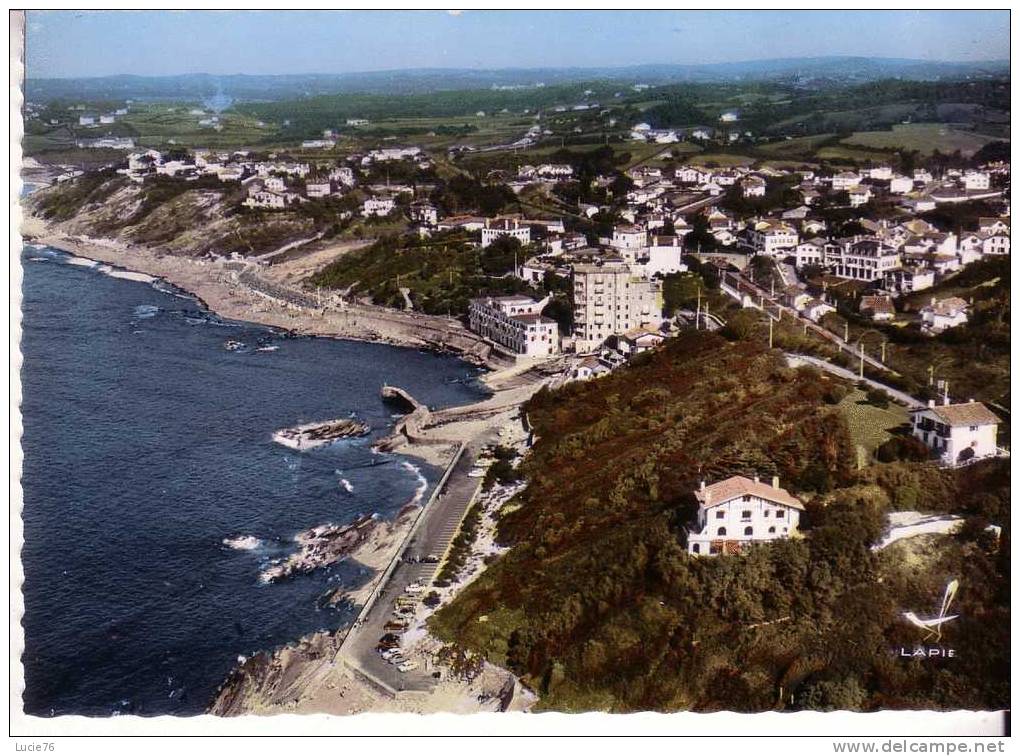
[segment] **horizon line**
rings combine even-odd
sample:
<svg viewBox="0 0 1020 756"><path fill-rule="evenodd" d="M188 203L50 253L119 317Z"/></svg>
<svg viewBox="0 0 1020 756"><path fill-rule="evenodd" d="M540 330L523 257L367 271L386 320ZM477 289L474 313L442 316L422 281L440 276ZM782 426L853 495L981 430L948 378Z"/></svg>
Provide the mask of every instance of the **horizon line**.
<svg viewBox="0 0 1020 756"><path fill-rule="evenodd" d="M312 71L288 73L248 73L239 71L228 73L211 73L206 71L151 74L138 74L126 72L94 75L68 76L31 76L26 67L25 79L46 80L77 80L100 79L124 76L139 78L162 78L188 76L341 76L371 74L407 73L423 71L447 72L454 71L500 72L513 71L593 71L661 66L694 67L692 68L791 61L855 59L874 61L899 61L923 64L971 65L1010 64L1011 58L994 58L978 60L961 60L893 57L840 54L827 55L797 56L774 58L754 58L726 61L694 63L668 62L647 62L601 66L579 65L555 65L520 67L480 67L476 68L451 66L447 67L427 66L390 69L369 69L345 71Z"/></svg>

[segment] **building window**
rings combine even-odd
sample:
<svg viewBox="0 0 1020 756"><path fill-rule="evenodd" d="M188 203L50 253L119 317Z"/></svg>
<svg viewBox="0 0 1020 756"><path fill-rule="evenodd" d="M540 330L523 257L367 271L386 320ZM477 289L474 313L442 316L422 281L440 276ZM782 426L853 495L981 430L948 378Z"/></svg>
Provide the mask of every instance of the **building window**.
<svg viewBox="0 0 1020 756"><path fill-rule="evenodd" d="M771 526L768 530L768 533L773 534L777 531L776 530L775 526Z"/></svg>
<svg viewBox="0 0 1020 756"><path fill-rule="evenodd" d="M785 516L785 510L776 510L776 515L775 513L776 518L784 518Z"/></svg>
<svg viewBox="0 0 1020 756"><path fill-rule="evenodd" d="M751 519L752 514L750 510L743 510L742 513L742 519L747 520Z"/></svg>
<svg viewBox="0 0 1020 756"><path fill-rule="evenodd" d="M744 529L744 535L748 536L752 536L753 534L753 527L749 526Z"/></svg>
<svg viewBox="0 0 1020 756"><path fill-rule="evenodd" d="M696 554L700 553L700 544L695 543L692 547L692 552Z"/></svg>
<svg viewBox="0 0 1020 756"><path fill-rule="evenodd" d="M725 516L725 512L721 509L716 511L716 518L719 519L723 519Z"/></svg>
<svg viewBox="0 0 1020 756"><path fill-rule="evenodd" d="M712 555L718 554L719 552L719 548L717 545L713 544L711 546L710 544L710 549L709 553Z"/></svg>
<svg viewBox="0 0 1020 756"><path fill-rule="evenodd" d="M721 536L725 536L727 534L726 529L725 527L719 527L717 531L717 535Z"/></svg>
<svg viewBox="0 0 1020 756"><path fill-rule="evenodd" d="M763 515L764 517L768 517L770 515L770 511L768 510L764 510Z"/></svg>

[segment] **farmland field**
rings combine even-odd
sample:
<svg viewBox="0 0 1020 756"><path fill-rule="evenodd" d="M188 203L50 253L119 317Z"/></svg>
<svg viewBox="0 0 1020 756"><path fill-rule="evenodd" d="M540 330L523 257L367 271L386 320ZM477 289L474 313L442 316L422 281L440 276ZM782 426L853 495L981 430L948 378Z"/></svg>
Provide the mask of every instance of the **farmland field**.
<svg viewBox="0 0 1020 756"><path fill-rule="evenodd" d="M808 156L813 155L818 146L831 139L835 134L820 134L783 140L762 145L757 149L778 157L793 156Z"/></svg>
<svg viewBox="0 0 1020 756"><path fill-rule="evenodd" d="M856 447L859 468L870 464L876 449L892 436L890 431L909 421L906 409L898 404L890 402L888 408L883 409L865 402L865 393L855 387L841 402L839 406L847 421L850 433Z"/></svg>
<svg viewBox="0 0 1020 756"><path fill-rule="evenodd" d="M944 153L951 153L959 149L962 154L969 156L988 143L994 141L994 138L955 128L948 124L929 123L897 124L888 131L872 131L856 132L841 142L852 147L917 150L923 154L930 154L936 149Z"/></svg>
<svg viewBox="0 0 1020 756"><path fill-rule="evenodd" d="M707 153L698 155L690 159L688 162L695 165L703 165L714 164L718 166L731 166L750 165L754 163L755 159L750 156L725 153Z"/></svg>

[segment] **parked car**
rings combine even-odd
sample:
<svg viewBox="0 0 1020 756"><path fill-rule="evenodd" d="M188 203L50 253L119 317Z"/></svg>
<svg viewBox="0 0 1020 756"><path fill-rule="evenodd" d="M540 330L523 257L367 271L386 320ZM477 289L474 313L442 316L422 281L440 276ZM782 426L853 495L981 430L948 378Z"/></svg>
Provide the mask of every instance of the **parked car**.
<svg viewBox="0 0 1020 756"><path fill-rule="evenodd" d="M397 665L398 670L403 673L413 670L418 669L418 661L410 660L405 662Z"/></svg>
<svg viewBox="0 0 1020 756"><path fill-rule="evenodd" d="M434 554L430 554L425 557L421 560L425 563L438 563L440 560L439 556Z"/></svg>
<svg viewBox="0 0 1020 756"><path fill-rule="evenodd" d="M422 592L425 590L425 586L424 586L419 583L413 583L405 587L405 592L409 594L417 594Z"/></svg>

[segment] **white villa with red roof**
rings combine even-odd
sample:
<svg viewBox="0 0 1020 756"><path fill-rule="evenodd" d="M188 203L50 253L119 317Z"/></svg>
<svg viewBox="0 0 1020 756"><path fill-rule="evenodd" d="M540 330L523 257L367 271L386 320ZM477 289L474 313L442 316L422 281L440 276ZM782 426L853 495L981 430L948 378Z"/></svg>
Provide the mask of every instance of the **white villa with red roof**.
<svg viewBox="0 0 1020 756"><path fill-rule="evenodd" d="M998 455L997 440L997 429L1000 419L982 403L971 400L965 403L936 405L932 400L927 407L912 411L913 435L927 445L939 457L943 464L954 466L976 459L991 457Z"/></svg>
<svg viewBox="0 0 1020 756"><path fill-rule="evenodd" d="M771 485L760 481L756 475L753 480L743 476L734 476L708 486L703 482L695 495L699 504L697 525L688 530L687 548L690 555L714 555L722 553L738 553L749 544L786 538L796 532L804 506L798 499L779 486L779 477L773 477Z"/></svg>

